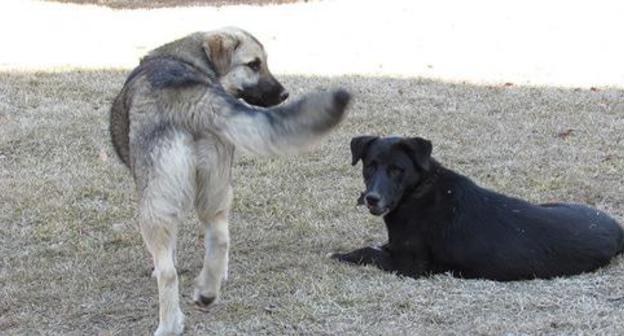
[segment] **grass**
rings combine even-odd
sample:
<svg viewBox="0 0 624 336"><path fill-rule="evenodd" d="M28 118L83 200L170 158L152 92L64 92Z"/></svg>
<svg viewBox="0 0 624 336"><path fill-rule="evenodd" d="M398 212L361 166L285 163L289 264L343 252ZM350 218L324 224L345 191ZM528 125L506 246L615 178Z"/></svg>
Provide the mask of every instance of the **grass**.
<svg viewBox="0 0 624 336"><path fill-rule="evenodd" d="M234 5L269 5L290 3L297 2L306 2L309 0L46 0L55 2L66 3L95 5L104 6L116 9L143 9L166 8L178 7L199 6L217 6L215 7Z"/></svg>
<svg viewBox="0 0 624 336"><path fill-rule="evenodd" d="M231 224L232 242L230 279L224 287L222 301L207 313L195 310L190 302L194 277L200 269L201 256L196 219L189 217L182 226L178 250L183 309L187 316L187 335L221 334L280 335L624 335L624 257L617 257L611 265L594 273L567 278L506 283L458 279L443 275L415 280L395 276L370 268L357 268L331 262L324 257L328 252L359 247L386 238L381 220L354 206L359 191L363 188L358 167L351 167L348 145L351 136L363 134L419 135L433 140L435 157L448 166L472 177L485 186L537 202L560 200L588 203L606 211L624 222L624 135L624 91L463 85L426 80L361 77L286 77L282 82L296 95L315 87L345 85L355 93L355 102L345 123L313 152L286 158L238 157L235 169L235 199ZM157 325L157 293L155 280L149 277L150 263L135 224L135 195L130 174L117 160L110 145L107 121L109 105L128 73L124 71L79 71L62 73L0 73L0 303L0 335L112 335L145 334Z"/></svg>

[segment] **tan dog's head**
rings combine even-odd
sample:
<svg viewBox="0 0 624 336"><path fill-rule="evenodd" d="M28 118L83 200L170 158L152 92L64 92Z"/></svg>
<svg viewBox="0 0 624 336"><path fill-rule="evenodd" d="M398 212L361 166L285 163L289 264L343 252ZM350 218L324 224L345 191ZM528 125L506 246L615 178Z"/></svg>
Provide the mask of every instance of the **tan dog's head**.
<svg viewBox="0 0 624 336"><path fill-rule="evenodd" d="M239 28L225 28L220 30L204 33L202 47L204 51L212 63L218 75L222 85L228 93L235 97L243 99L250 104L264 107L279 104L288 98L288 93L282 85L273 76L269 70L267 62L267 56L261 43L249 33Z"/></svg>

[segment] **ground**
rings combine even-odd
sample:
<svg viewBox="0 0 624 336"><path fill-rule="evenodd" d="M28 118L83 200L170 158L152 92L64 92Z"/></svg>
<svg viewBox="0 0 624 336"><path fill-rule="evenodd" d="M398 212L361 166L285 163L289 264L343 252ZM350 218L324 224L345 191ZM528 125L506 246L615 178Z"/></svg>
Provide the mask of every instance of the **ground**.
<svg viewBox="0 0 624 336"><path fill-rule="evenodd" d="M104 6L117 9L131 9L146 8L150 9L157 8L175 7L182 6L217 6L240 5L256 5L277 4L290 3L299 1L303 2L307 2L307 0L47 0L50 1L64 3L84 4Z"/></svg>
<svg viewBox="0 0 624 336"><path fill-rule="evenodd" d="M382 221L354 205L363 186L359 167L350 166L349 140L356 135L418 135L432 140L436 159L487 187L535 202L567 201L591 204L624 222L624 97L623 44L617 42L624 23L618 16L620 3L592 7L566 2L566 15L559 15L560 3L533 1L496 6L483 0L426 2L403 1L381 8L373 1L331 0L279 6L203 7L124 10L25 0L4 0L0 5L0 30L5 31L0 62L0 335L144 335L156 328L158 316L156 281L149 276L151 264L136 227L136 196L131 175L115 156L108 134L108 109L133 65L149 49L188 32L226 25L241 25L257 35L269 52L272 69L294 97L317 87L346 86L355 94L347 119L311 152L288 157L262 158L239 154L234 169L235 195L231 221L232 248L229 280L224 286L221 301L207 312L197 311L190 302L194 278L199 271L202 258L197 221L191 214L181 227L178 254L183 312L187 313L187 335L624 335L624 257L620 256L602 270L569 278L504 283L457 279L444 274L417 280L399 277L371 268L342 265L325 258L328 252L349 250L386 239Z"/></svg>
<svg viewBox="0 0 624 336"><path fill-rule="evenodd" d="M455 279L445 274L417 280L394 276L371 268L358 268L336 263L324 257L330 251L343 251L386 239L381 220L354 206L359 192L363 188L358 167L350 167L349 138L362 134L390 134L419 135L433 140L435 157L450 167L468 175L485 186L537 202L560 200L589 203L624 221L623 185L620 173L624 170L623 90L584 90L462 85L419 79L409 80L352 76L335 78L281 77L295 95L319 86L347 86L354 92L355 102L341 128L310 153L284 158L257 158L241 155L235 165L235 200L231 222L232 246L230 277L223 290L223 299L206 314L193 308L190 299L194 277L200 269L201 256L197 221L191 216L182 226L178 249L183 309L187 314L188 335L218 334L375 335L383 334L446 335L624 334L624 258L619 257L610 265L594 273L562 279L504 283ZM126 77L127 71L79 71L67 73L38 73L2 74L0 78L0 215L0 334L107 335L143 334L157 326L157 296L155 280L149 277L150 263L135 225L135 195L130 174L116 158L109 142L107 119L109 104Z"/></svg>

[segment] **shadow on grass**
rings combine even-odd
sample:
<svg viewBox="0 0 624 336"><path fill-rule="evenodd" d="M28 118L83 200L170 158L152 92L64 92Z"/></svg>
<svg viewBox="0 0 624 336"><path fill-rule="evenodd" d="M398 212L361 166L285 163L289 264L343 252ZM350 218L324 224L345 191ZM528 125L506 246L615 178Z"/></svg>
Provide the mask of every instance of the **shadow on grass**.
<svg viewBox="0 0 624 336"><path fill-rule="evenodd" d="M316 87L347 86L354 94L354 103L344 124L311 152L287 158L257 158L241 155L235 165L231 271L222 302L207 314L194 311L188 302L194 278L202 263L195 219L186 219L180 230L178 257L181 270L181 289L190 334L221 333L250 334L380 334L390 329L399 334L419 329L425 334L439 334L451 330L475 330L487 334L502 334L511 330L525 334L556 333L572 334L589 328L597 334L624 334L620 307L608 298L623 296L624 266L621 259L599 272L566 279L501 284L487 281L464 281L443 276L414 281L367 269L350 268L324 260L325 253L385 239L381 222L353 207L362 184L358 169L349 166L349 138L363 134L419 135L433 140L434 154L441 162L494 189L537 202L560 200L589 203L624 220L623 185L620 172L624 171L624 118L624 90L601 91L456 84L423 79L401 79L370 77L280 77L295 97ZM157 321L156 285L149 275L149 260L135 226L135 192L130 174L115 157L108 135L108 109L129 71L78 71L59 73L0 73L0 86L0 216L0 334L142 334L154 329ZM487 320L476 307L489 307ZM543 320L543 306L548 308L548 321ZM594 316L605 317L596 324Z"/></svg>

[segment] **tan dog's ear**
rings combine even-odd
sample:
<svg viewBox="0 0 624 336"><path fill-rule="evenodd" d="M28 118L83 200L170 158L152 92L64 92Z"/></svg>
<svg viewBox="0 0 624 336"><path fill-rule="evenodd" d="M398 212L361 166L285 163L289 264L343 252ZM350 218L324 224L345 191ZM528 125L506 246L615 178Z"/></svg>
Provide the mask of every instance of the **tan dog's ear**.
<svg viewBox="0 0 624 336"><path fill-rule="evenodd" d="M222 76L230 70L233 53L238 48L240 41L237 37L230 34L219 32L206 36L202 45L204 51L214 66L219 76Z"/></svg>

